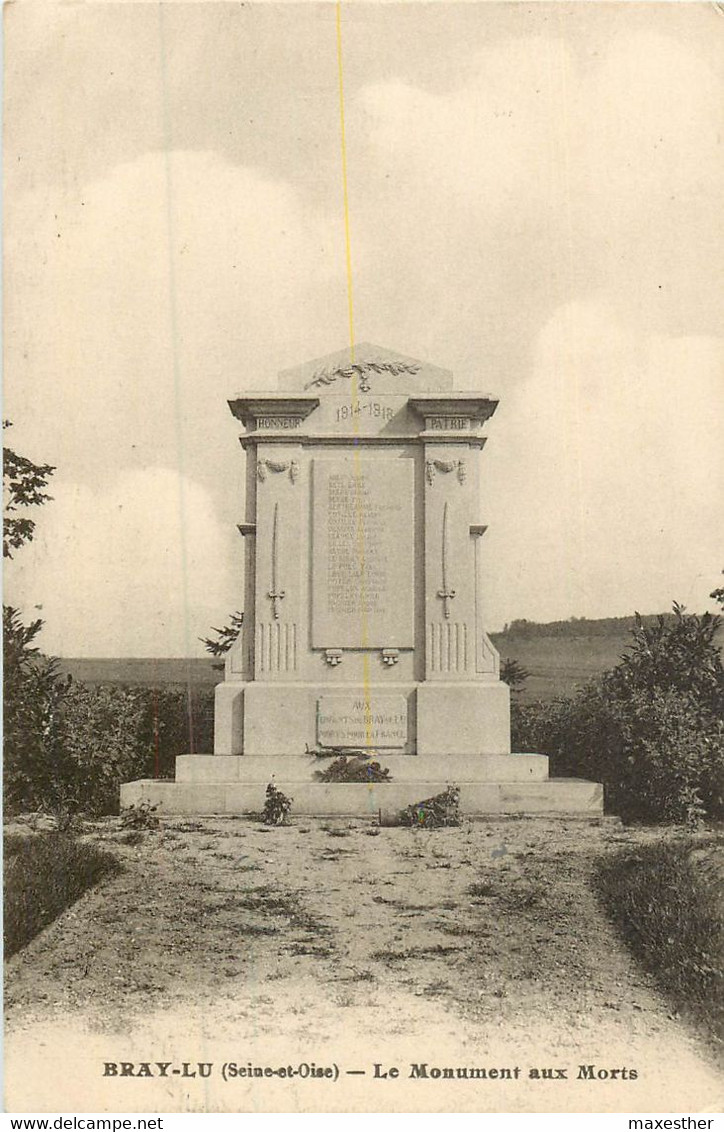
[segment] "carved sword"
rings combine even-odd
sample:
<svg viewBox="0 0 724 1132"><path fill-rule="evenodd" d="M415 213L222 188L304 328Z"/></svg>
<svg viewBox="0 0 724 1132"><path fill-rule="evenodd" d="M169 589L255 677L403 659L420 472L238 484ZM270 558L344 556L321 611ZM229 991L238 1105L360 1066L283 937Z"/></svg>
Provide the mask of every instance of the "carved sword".
<svg viewBox="0 0 724 1132"><path fill-rule="evenodd" d="M448 587L448 564L449 546L448 523L448 502L445 502L443 510L442 531L442 588L438 591L438 595L443 601L443 610L445 619L449 619L450 613L449 601L455 598L455 590Z"/></svg>
<svg viewBox="0 0 724 1132"><path fill-rule="evenodd" d="M278 588L278 502L274 504L273 520L271 555L271 563L272 585L268 595L272 602L272 614L274 619L278 619L279 615L279 601L285 597L285 591Z"/></svg>

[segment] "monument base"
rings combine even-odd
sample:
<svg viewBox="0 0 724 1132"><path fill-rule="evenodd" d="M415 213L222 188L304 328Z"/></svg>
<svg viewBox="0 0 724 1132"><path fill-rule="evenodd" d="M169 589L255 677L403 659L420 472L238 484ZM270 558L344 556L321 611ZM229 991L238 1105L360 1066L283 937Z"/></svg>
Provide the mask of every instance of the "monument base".
<svg viewBox="0 0 724 1132"><path fill-rule="evenodd" d="M279 751L291 757L324 742L326 746L397 748L402 755L430 755L449 750L452 742L459 753L478 758L480 752L510 754L510 692L507 684L495 678L466 682L360 681L325 683L275 681L221 682L215 692L214 751L215 756L275 757ZM360 704L386 720L397 718L397 725L385 722L382 726L388 737L366 739ZM322 719L331 715L337 702L340 716L352 721L342 725L339 733L323 738L319 731ZM393 742L388 732L395 725L399 731ZM406 718L401 724L395 712L401 712Z"/></svg>
<svg viewBox="0 0 724 1132"><path fill-rule="evenodd" d="M325 783L315 780L315 772L328 766L331 760L310 756L235 756L183 755L176 760L176 781L140 780L121 786L121 808L144 803L156 806L160 813L192 815L237 815L262 812L266 789L272 778L276 786L293 799L292 814L304 816L343 816L372 818L393 813L443 791L453 783L460 788L460 810L467 815L517 815L600 816L603 812L603 787L599 784L577 779L548 779L548 758L533 754L469 756L456 754L441 756L388 756L379 760L390 772L392 781L380 783Z"/></svg>

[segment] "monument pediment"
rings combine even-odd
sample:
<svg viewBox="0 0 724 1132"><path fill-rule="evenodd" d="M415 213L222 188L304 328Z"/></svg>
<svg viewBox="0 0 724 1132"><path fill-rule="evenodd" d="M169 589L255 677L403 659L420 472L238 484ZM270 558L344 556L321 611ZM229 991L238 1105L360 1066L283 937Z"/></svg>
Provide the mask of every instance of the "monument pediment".
<svg viewBox="0 0 724 1132"><path fill-rule="evenodd" d="M452 372L426 362L371 343L362 343L355 346L354 352L347 348L279 372L279 390L318 396L326 394L347 394L354 382L358 393L373 392L380 395L388 393L413 395L419 393L452 390L453 381Z"/></svg>

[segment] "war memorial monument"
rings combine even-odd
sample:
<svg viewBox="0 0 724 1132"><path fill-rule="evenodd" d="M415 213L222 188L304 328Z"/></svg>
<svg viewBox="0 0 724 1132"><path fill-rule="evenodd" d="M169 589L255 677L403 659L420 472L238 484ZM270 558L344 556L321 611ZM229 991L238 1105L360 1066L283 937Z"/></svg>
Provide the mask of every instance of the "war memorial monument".
<svg viewBox="0 0 724 1132"><path fill-rule="evenodd" d="M293 798L293 814L372 816L404 807L457 785L463 814L601 814L603 787L589 781L549 778L547 756L511 752L509 689L499 676L499 659L484 625L484 584L480 548L485 529L480 473L485 426L499 403L489 396L454 390L450 371L367 344L302 365L280 373L278 391L246 392L228 403L245 430L239 441L246 453L246 512L238 528L245 541L244 623L216 690L214 753L178 756L175 781L141 780L122 786L122 806L150 802L162 812L182 814L238 814L261 811L269 781ZM316 773L344 752L366 752L390 772L389 782L320 782Z"/></svg>

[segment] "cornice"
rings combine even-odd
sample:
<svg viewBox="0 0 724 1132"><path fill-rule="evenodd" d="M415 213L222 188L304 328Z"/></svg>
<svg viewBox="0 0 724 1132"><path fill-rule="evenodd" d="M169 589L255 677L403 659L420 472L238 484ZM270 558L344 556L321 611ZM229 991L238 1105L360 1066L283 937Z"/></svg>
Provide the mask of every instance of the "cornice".
<svg viewBox="0 0 724 1132"><path fill-rule="evenodd" d="M261 444L290 445L305 447L316 446L372 447L389 446L411 446L424 447L432 442L468 448L482 449L486 442L486 437L469 434L445 434L444 439L439 433L419 435L352 435L348 433L312 435L299 433L285 434L258 431L239 436L239 442L243 449Z"/></svg>
<svg viewBox="0 0 724 1132"><path fill-rule="evenodd" d="M294 417L304 421L320 404L319 397L310 395L295 395L287 393L250 393L228 401L231 413L247 427L254 426L259 418L272 417Z"/></svg>
<svg viewBox="0 0 724 1132"><path fill-rule="evenodd" d="M495 411L499 403L497 399L486 396L477 395L461 392L452 392L448 395L442 396L438 394L422 394L408 399L408 406L424 417L466 417L472 421L481 423L489 419Z"/></svg>

